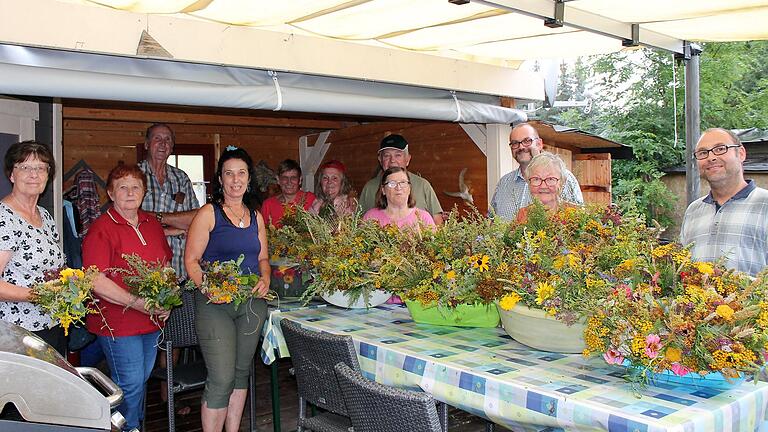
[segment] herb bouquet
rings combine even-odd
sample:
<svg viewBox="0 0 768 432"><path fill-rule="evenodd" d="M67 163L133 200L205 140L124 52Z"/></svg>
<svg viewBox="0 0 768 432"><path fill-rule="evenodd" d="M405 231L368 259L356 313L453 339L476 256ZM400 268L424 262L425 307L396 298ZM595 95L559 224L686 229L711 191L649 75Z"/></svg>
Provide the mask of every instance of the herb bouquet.
<svg viewBox="0 0 768 432"><path fill-rule="evenodd" d="M768 269L755 278L727 269L720 263L691 262L688 251L676 243L652 248L649 253L623 262L616 270L617 280L610 295L598 305L595 312L589 319L584 335L587 348L584 355L600 355L610 364L624 364L629 366L627 379L642 387L664 374L669 378L692 376L700 378L717 371L728 381L750 373L756 373L765 365L768 340ZM709 375L708 382L718 385L718 381ZM708 385L706 380L698 380L701 384Z"/></svg>
<svg viewBox="0 0 768 432"><path fill-rule="evenodd" d="M253 288L260 279L258 275L250 273L246 274L242 274L240 266L246 256L240 255L237 260L221 261L215 261L212 263L202 262L201 266L204 273L202 286L199 287L202 293L206 295L209 299L209 303L233 303L236 309L243 303L254 297ZM274 299L274 293L270 291L262 297L266 300L270 300ZM197 287L190 281L188 287L193 289Z"/></svg>
<svg viewBox="0 0 768 432"><path fill-rule="evenodd" d="M94 267L90 267L84 270L67 268L52 270L45 273L43 282L35 284L30 288L30 301L40 306L54 321L60 323L66 336L70 327L73 323L82 323L82 319L89 313L97 312L89 306L89 302L93 300L92 293L93 282L100 272Z"/></svg>
<svg viewBox="0 0 768 432"><path fill-rule="evenodd" d="M585 319L594 309L597 302L607 296L612 288L610 281L612 269L655 242L655 232L646 228L640 219L620 216L613 208L597 207L566 207L551 215L540 205L534 205L525 224L512 226L505 239L509 250L507 257L509 271L503 279L505 288L499 294L499 307L506 331L518 341L538 349L562 352L581 352L585 346L581 336Z"/></svg>
<svg viewBox="0 0 768 432"><path fill-rule="evenodd" d="M498 279L507 274L508 266L504 261L505 253L503 240L506 224L498 220L490 220L475 212L460 218L457 212L453 212L444 224L434 229L406 230L388 229L387 237L393 239L382 245L384 263L380 271L384 286L402 297L417 322L458 326L496 327L499 319L493 300L504 287Z"/></svg>
<svg viewBox="0 0 768 432"><path fill-rule="evenodd" d="M308 302L314 295L321 296L331 303L344 307L362 307L375 306L387 300L391 296L382 290L382 284L379 270L383 264L381 244L386 241L386 234L375 221L363 221L359 214L328 221L318 216L309 215L305 220L311 240L299 253L305 258L305 265L310 268L313 279L302 296L302 300Z"/></svg>
<svg viewBox="0 0 768 432"><path fill-rule="evenodd" d="M127 262L129 269L110 269L115 272L124 274L123 280L133 294L144 300L146 310L170 310L175 307L182 305L181 290L176 272L172 267L164 265L159 262L148 262L135 254L122 254L123 259Z"/></svg>

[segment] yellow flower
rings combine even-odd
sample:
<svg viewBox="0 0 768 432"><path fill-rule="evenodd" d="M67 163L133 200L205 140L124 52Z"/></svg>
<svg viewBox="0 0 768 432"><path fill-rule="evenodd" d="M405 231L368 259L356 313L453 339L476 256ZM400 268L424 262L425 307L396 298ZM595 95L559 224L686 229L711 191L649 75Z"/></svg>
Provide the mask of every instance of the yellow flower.
<svg viewBox="0 0 768 432"><path fill-rule="evenodd" d="M480 255L474 255L470 257L472 264L472 268L477 268L481 272L489 270L489 264L488 266L489 257L486 255L478 256Z"/></svg>
<svg viewBox="0 0 768 432"><path fill-rule="evenodd" d="M682 358L682 352L680 349L673 347L668 347L665 354L665 359L671 362L680 362Z"/></svg>
<svg viewBox="0 0 768 432"><path fill-rule="evenodd" d="M513 292L513 293L506 295L500 300L499 305L503 310L511 310L521 299L519 294Z"/></svg>
<svg viewBox="0 0 768 432"><path fill-rule="evenodd" d="M719 305L716 309L716 314L721 317L725 320L730 322L733 318L734 312L732 308L730 306L723 304L724 305Z"/></svg>
<svg viewBox="0 0 768 432"><path fill-rule="evenodd" d="M551 298L554 294L554 287L547 282L540 282L536 291L537 293L537 297L536 302L540 305L544 303L547 299Z"/></svg>
<svg viewBox="0 0 768 432"><path fill-rule="evenodd" d="M446 273L446 277L448 280L452 280L456 278L456 272L453 270L451 270Z"/></svg>
<svg viewBox="0 0 768 432"><path fill-rule="evenodd" d="M695 262L694 265L700 273L708 275L712 275L714 271L713 267L710 263L704 262Z"/></svg>
<svg viewBox="0 0 768 432"><path fill-rule="evenodd" d="M66 268L60 271L60 281L63 283L67 283L69 279L73 276L75 276L81 278L83 277L83 272L80 270L78 270L70 268Z"/></svg>

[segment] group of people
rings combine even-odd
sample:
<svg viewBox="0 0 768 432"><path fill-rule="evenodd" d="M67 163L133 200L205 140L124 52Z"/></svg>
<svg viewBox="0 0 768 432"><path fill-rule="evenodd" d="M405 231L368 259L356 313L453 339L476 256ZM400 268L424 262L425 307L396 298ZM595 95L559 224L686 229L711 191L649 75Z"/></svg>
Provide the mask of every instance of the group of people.
<svg viewBox="0 0 768 432"><path fill-rule="evenodd" d="M212 200L200 209L187 174L167 163L176 139L168 125L154 124L147 130L144 144L148 157L136 165L118 165L108 174L107 192L110 202L105 212L92 224L83 242L83 266L96 266L100 271L93 288L101 314L88 316L87 323L107 361L113 380L125 391L120 411L126 418L126 429L138 428L143 416L143 399L149 375L156 361L159 331L170 312L146 308L144 301L130 292L120 275L110 269L128 268L122 254L137 254L146 261L159 261L172 266L180 277L201 286L204 276L200 261L233 260L244 254L241 270L262 276L253 288L254 296L244 307L213 303L201 291L195 293L196 329L208 371L201 412L204 431L237 430L242 416L250 367L268 310L262 298L271 283L266 224L279 225L287 207L298 206L317 214L332 217L364 210L364 218L399 227L442 224L443 210L429 181L407 170L411 159L408 143L401 135L389 135L381 141L378 153L381 172L365 184L358 200L341 161L324 162L316 174L316 193L301 191L302 169L293 159L282 162L276 171L280 193L259 205L249 189L254 173L252 158L241 148L228 147L220 156L213 182ZM38 202L54 173L55 163L49 147L35 142L13 144L5 155L4 170L12 185L12 192L0 200L0 318L32 331L63 354L67 346L63 331L36 305L30 302L29 287L43 280L44 272L62 267L65 262L54 220ZM711 192L689 205L682 225L681 242L690 245L694 260L711 261L724 258L729 267L755 275L768 264L768 192L744 177L743 163L747 154L737 136L723 128L704 131L694 153L702 176L709 184ZM532 125L524 123L512 128L509 146L520 167L501 178L489 206L490 216L523 222L534 199L550 211L584 203L578 183L559 157L543 150L543 142Z"/></svg>
<svg viewBox="0 0 768 432"><path fill-rule="evenodd" d="M408 149L408 143L405 138L397 134L391 134L381 141L378 156L381 169L377 175L366 183L358 200L347 173L346 166L337 159L322 163L315 176L316 193L301 191L302 169L296 161L288 159L280 163L277 170L277 175L280 192L276 196L266 199L262 206L262 213L269 224L280 227L285 210L290 207L299 206L312 213L327 218L348 216L358 211L362 211L364 220L376 220L382 225L394 224L399 227L415 225L419 222L429 225L442 221L442 209L432 186L423 178L406 170L411 158Z"/></svg>

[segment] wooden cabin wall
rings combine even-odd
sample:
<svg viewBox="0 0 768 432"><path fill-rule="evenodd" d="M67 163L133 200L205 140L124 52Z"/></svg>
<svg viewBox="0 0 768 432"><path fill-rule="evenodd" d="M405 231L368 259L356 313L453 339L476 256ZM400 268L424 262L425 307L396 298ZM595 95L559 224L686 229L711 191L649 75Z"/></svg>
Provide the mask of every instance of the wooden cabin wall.
<svg viewBox="0 0 768 432"><path fill-rule="evenodd" d="M443 191L455 192L459 190L459 174L463 168L468 168L464 181L472 190L475 204L482 213L486 213L488 200L486 182L486 157L466 134L458 124L441 122L386 122L384 123L373 123L337 130L329 135L330 148L323 161L338 159L345 164L354 187L359 194L366 182L375 175L378 166L377 153L381 139L391 133L401 134L409 143L409 151L412 156L409 170L426 178L432 185L444 210L450 210L457 204L460 210L470 208L460 199L448 196Z"/></svg>
<svg viewBox="0 0 768 432"><path fill-rule="evenodd" d="M241 147L247 151L256 163L263 159L273 170L285 158L298 159L298 141L300 136L317 131L313 129L284 127L232 125L228 124L196 124L195 121L214 121L198 114L174 114L171 119L168 112L137 111L127 114L119 110L63 108L63 173L68 172L79 160L84 160L105 181L109 171L121 161L128 164L137 163L137 146L143 146L146 128L157 120L166 121L175 133L177 145L193 144L214 146L217 141L221 150L230 145ZM63 185L65 190L71 183L71 179ZM100 191L103 199L106 199L104 192Z"/></svg>

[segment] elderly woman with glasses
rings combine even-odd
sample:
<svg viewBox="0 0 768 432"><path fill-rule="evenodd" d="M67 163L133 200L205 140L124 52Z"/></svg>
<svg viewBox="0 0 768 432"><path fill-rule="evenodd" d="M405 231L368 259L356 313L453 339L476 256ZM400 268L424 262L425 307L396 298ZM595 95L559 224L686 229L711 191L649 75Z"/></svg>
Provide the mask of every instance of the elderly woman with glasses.
<svg viewBox="0 0 768 432"><path fill-rule="evenodd" d="M410 178L407 169L400 167L391 167L383 172L379 189L376 196L376 206L365 213L363 217L364 220L377 220L381 226L395 225L399 228L410 226L434 226L435 222L429 212L415 207L415 200L412 194Z"/></svg>
<svg viewBox="0 0 768 432"><path fill-rule="evenodd" d="M549 152L541 152L532 158L525 170L525 174L529 187L530 192L534 202L538 202L542 205L551 213L555 213L560 209L566 207L575 207L576 204L566 202L561 200L561 195L564 184L564 174L566 170L565 164L559 156ZM516 219L517 223L526 223L529 211L533 204L521 209L518 213Z"/></svg>
<svg viewBox="0 0 768 432"><path fill-rule="evenodd" d="M66 347L64 331L37 305L30 303L30 286L43 280L45 271L60 269L65 263L65 258L59 245L59 237L54 220L45 208L38 205L38 201L54 173L54 163L53 154L47 146L33 141L12 144L7 150L4 161L4 171L12 186L11 192L0 200L0 319L10 322L33 332L64 355Z"/></svg>
<svg viewBox="0 0 768 432"><path fill-rule="evenodd" d="M306 192L301 189L302 181L302 171L299 163L291 159L286 159L280 163L277 169L277 178L281 193L269 198L264 201L261 207L261 212L266 222L278 228L282 226L281 220L284 215L285 210L293 207L300 206L309 211L316 198L312 192Z"/></svg>

